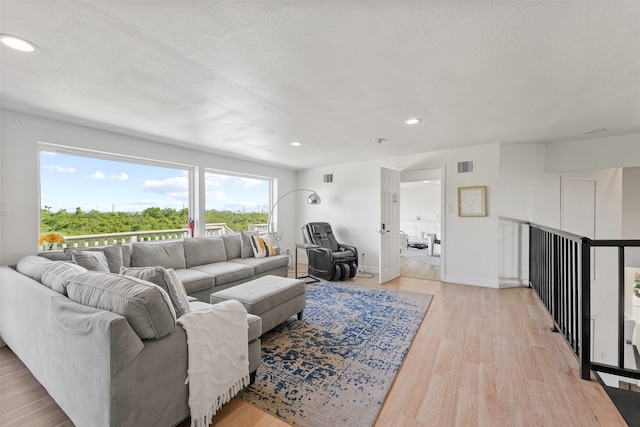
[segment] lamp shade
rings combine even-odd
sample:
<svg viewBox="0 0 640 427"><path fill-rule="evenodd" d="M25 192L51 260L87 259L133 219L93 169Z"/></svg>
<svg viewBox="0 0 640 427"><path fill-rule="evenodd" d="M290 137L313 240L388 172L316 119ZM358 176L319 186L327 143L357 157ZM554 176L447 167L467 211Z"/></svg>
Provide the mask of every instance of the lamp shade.
<svg viewBox="0 0 640 427"><path fill-rule="evenodd" d="M275 208L282 199L288 195L295 192L303 191L307 191L312 193L307 198L307 203L313 205L317 205L321 203L321 199L319 195L315 191L307 189L296 189L290 191L286 193L282 196L275 202L270 210L268 218L267 227L267 231L271 237L271 235L273 232L274 225L273 222L273 213Z"/></svg>
<svg viewBox="0 0 640 427"><path fill-rule="evenodd" d="M319 204L321 203L321 199L319 195L316 194L318 193L313 192L312 194L308 196L307 201L308 204Z"/></svg>

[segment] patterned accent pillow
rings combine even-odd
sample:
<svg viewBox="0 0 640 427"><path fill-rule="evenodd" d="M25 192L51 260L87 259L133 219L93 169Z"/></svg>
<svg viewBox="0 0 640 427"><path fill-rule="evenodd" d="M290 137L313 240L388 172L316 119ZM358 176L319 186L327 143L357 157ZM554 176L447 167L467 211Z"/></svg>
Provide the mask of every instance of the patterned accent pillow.
<svg viewBox="0 0 640 427"><path fill-rule="evenodd" d="M255 258L262 258L276 255L275 249L273 246L269 235L266 234L261 236L254 235L250 236L253 253Z"/></svg>

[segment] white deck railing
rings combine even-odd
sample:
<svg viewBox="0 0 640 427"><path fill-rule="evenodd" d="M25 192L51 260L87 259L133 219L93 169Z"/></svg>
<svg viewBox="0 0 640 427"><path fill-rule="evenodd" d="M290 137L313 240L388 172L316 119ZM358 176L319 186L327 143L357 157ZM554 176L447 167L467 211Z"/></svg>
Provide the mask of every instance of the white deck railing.
<svg viewBox="0 0 640 427"><path fill-rule="evenodd" d="M103 246L118 243L131 243L149 241L174 240L189 237L191 231L185 227L181 229L140 231L98 234L69 236L64 236L65 243L53 244L51 249L49 244L45 243L40 246L41 250L50 250L67 248ZM212 236L225 234L235 232L225 223L209 223L205 225L205 236ZM248 224L249 231L267 231L267 224Z"/></svg>

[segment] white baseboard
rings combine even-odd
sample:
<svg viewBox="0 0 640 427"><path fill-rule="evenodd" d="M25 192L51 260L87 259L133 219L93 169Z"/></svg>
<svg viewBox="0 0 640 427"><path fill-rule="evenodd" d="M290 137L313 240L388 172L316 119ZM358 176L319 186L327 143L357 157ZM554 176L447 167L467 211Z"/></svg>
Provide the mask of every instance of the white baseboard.
<svg viewBox="0 0 640 427"><path fill-rule="evenodd" d="M475 278L456 276L447 275L441 280L445 282L474 286L486 287L491 288L500 288L498 281L490 280L484 280Z"/></svg>
<svg viewBox="0 0 640 427"><path fill-rule="evenodd" d="M500 279L499 282L499 287L502 288L527 287L529 285L528 280L524 279Z"/></svg>

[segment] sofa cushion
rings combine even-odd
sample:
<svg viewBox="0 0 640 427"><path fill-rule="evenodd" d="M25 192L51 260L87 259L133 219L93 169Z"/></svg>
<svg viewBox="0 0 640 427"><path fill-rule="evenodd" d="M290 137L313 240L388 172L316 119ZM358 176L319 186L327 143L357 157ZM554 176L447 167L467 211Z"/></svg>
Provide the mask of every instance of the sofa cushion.
<svg viewBox="0 0 640 427"><path fill-rule="evenodd" d="M113 273L118 273L121 266L123 266L123 249L122 244L118 243L113 245L97 247L69 248L64 248L65 260L68 261L73 261L73 252L87 251L92 252L99 252L103 253L107 260L108 270ZM92 271L94 269L84 266Z"/></svg>
<svg viewBox="0 0 640 427"><path fill-rule="evenodd" d="M87 270L105 272L110 272L108 261L104 252L98 251L71 251L72 259L73 262L87 269Z"/></svg>
<svg viewBox="0 0 640 427"><path fill-rule="evenodd" d="M247 318L249 326L248 337L249 341L259 338L262 334L262 320L259 316L248 313Z"/></svg>
<svg viewBox="0 0 640 427"><path fill-rule="evenodd" d="M48 263L44 269L42 276L42 284L51 289L64 295L67 295L66 290L66 284L68 280L78 275L78 274L87 272L87 269L79 265L70 262L60 261L53 261Z"/></svg>
<svg viewBox="0 0 640 427"><path fill-rule="evenodd" d="M121 267L120 274L141 279L156 284L168 294L171 300L177 318L191 311L188 303L187 296L184 286L175 273L174 269L167 269L160 266L154 267Z"/></svg>
<svg viewBox="0 0 640 427"><path fill-rule="evenodd" d="M215 278L210 274L194 269L180 269L174 271L183 284L188 294L191 294L198 291L213 288L215 284Z"/></svg>
<svg viewBox="0 0 640 427"><path fill-rule="evenodd" d="M250 236L251 245L252 245L253 254L255 258L262 258L276 255L276 253L270 238L269 234L265 234L261 236L255 235Z"/></svg>
<svg viewBox="0 0 640 427"><path fill-rule="evenodd" d="M227 256L226 260L230 260L236 258L241 258L241 251L242 247L241 240L241 233L230 233L221 235L225 245L226 254Z"/></svg>
<svg viewBox="0 0 640 427"><path fill-rule="evenodd" d="M42 277L43 271L46 266L52 262L50 259L41 256L31 255L27 255L18 259L16 266L16 270L20 273L38 282L42 282Z"/></svg>
<svg viewBox="0 0 640 427"><path fill-rule="evenodd" d="M248 341L250 342L254 340L259 338L262 334L262 320L259 316L248 313L247 312L248 331ZM211 306L211 304L200 301L194 301L189 303L192 311L205 310L209 309Z"/></svg>
<svg viewBox="0 0 640 427"><path fill-rule="evenodd" d="M168 294L155 284L131 277L110 273L86 272L71 278L67 283L67 294L70 299L84 305L113 312L126 318L132 328L141 339L155 339L160 338L172 332L176 324L175 313Z"/></svg>
<svg viewBox="0 0 640 427"><path fill-rule="evenodd" d="M288 255L275 255L275 256L258 259L259 258L235 259L229 261L240 264L248 265L254 268L254 274L257 275L261 274L279 267L287 266L289 262L289 258Z"/></svg>
<svg viewBox="0 0 640 427"><path fill-rule="evenodd" d="M241 258L250 258L254 256L251 241L251 236L258 234L255 232L249 232L241 231Z"/></svg>
<svg viewBox="0 0 640 427"><path fill-rule="evenodd" d="M202 237L198 238L188 238L184 240L184 251L186 259L187 268L207 264L218 262L227 261L227 259L224 241L218 237Z"/></svg>
<svg viewBox="0 0 640 427"><path fill-rule="evenodd" d="M162 266L166 268L181 269L186 268L184 246L182 241L176 241L172 242L152 243L134 243L131 247L131 267Z"/></svg>
<svg viewBox="0 0 640 427"><path fill-rule="evenodd" d="M254 269L250 266L229 262L219 262L195 267L192 270L197 270L214 276L215 280L215 285L217 286L252 277L254 274Z"/></svg>
<svg viewBox="0 0 640 427"><path fill-rule="evenodd" d="M122 250L123 266L126 267L131 267L131 245L129 244L124 244L126 245L122 245Z"/></svg>

